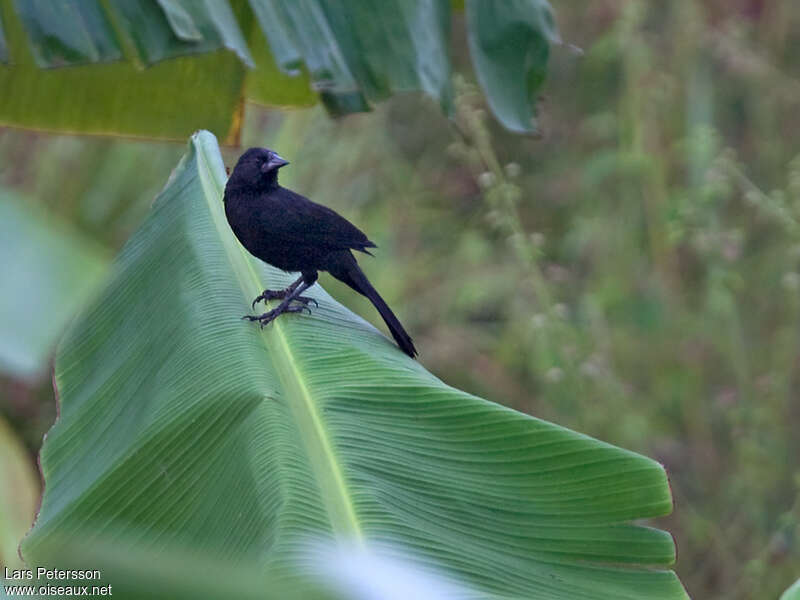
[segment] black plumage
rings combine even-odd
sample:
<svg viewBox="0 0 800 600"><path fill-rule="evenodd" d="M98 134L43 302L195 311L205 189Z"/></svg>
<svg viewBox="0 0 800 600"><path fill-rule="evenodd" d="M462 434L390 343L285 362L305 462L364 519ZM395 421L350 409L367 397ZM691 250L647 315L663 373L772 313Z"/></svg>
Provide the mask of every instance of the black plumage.
<svg viewBox="0 0 800 600"><path fill-rule="evenodd" d="M285 312L300 312L315 300L301 296L302 292L316 282L319 271L326 271L369 299L381 315L400 348L413 358L417 353L411 339L397 318L369 281L358 265L351 251L356 250L369 254L367 249L376 247L364 233L336 212L279 185L277 180L278 170L289 163L274 152L264 148L251 148L240 157L226 185L224 199L226 217L236 237L251 254L273 266L288 272L301 272L300 278L284 290L267 290L254 300L253 305L262 300L282 299L277 307L261 315L244 317L265 325Z"/></svg>

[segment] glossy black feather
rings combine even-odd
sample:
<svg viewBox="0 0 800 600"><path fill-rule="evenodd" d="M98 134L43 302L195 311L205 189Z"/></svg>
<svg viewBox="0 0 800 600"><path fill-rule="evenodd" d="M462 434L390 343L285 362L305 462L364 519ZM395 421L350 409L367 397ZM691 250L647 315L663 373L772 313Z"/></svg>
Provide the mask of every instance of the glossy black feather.
<svg viewBox="0 0 800 600"><path fill-rule="evenodd" d="M391 333L403 351L414 357L416 352L411 339L396 317L369 282L359 267L351 250L356 250L370 254L366 249L376 247L363 232L333 210L279 185L277 179L278 169L287 163L271 150L252 147L241 156L227 183L224 196L226 217L235 235L249 252L265 262L285 271L302 273L304 281L311 285L316 279L318 271L326 271L372 301L385 321Z"/></svg>

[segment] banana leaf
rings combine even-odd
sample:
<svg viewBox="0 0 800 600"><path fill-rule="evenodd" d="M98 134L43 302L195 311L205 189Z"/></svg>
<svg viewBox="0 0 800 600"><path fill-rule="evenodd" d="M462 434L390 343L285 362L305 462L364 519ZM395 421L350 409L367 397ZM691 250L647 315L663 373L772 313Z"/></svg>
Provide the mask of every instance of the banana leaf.
<svg viewBox="0 0 800 600"><path fill-rule="evenodd" d="M59 579L56 573L37 573L31 579L21 578L10 569L6 592L15 596L26 595L13 586L73 586L84 584L105 588L109 595L128 599L209 600L223 599L286 600L348 599L359 600L454 600L458 598L482 598L480 594L436 572L399 558L387 547L368 550L317 541L309 543L301 564L267 567L258 561L230 561L220 557L162 545L156 561L151 551L133 551L121 535L94 538L91 543L75 540L50 540L49 549L57 553L46 556L46 565L91 572L91 580ZM98 592L71 595L104 595ZM4 588L0 584L0 598Z"/></svg>
<svg viewBox="0 0 800 600"><path fill-rule="evenodd" d="M197 2L189 0L76 0L55 3L44 0L0 0L0 88L10 91L0 98L0 124L55 131L181 139L200 127L210 129L228 143L238 143L244 100L271 106L308 106L319 99L333 116L370 110L371 105L399 92L421 90L434 99L448 115L453 111L450 47L451 5L447 0L352 0L348 2L267 0ZM515 0L508 10L496 10L495 3L479 0L467 4L467 27L475 68L492 110L506 127L519 132L534 132L535 93L544 78L549 43L557 39L549 5L543 0Z"/></svg>
<svg viewBox="0 0 800 600"><path fill-rule="evenodd" d="M499 120L507 129L521 133L534 131L535 126L535 94L544 81L550 44L559 41L550 4L544 0L507 0L501 3L490 0L467 0L465 6L468 19L468 43L477 75L492 110Z"/></svg>
<svg viewBox="0 0 800 600"><path fill-rule="evenodd" d="M783 592L779 600L800 600L800 578L796 582Z"/></svg>
<svg viewBox="0 0 800 600"><path fill-rule="evenodd" d="M28 564L39 564L52 550L53 539L79 539L86 543L111 534L132 551L164 552L167 547L189 548L227 561L254 560L271 567L302 562L311 539L368 549L380 546L442 572L488 598L686 599L681 583L668 568L676 558L670 534L631 521L668 514L672 505L665 471L657 462L449 387L403 353L387 338L315 285L308 292L320 303L310 314L285 315L264 329L241 319L262 289L283 287L293 278L250 257L229 231L221 202L225 172L215 137L199 131L152 208L151 214L122 250L107 288L67 332L58 352L55 376L61 416L48 435L40 457L46 487L36 525L21 547Z"/></svg>

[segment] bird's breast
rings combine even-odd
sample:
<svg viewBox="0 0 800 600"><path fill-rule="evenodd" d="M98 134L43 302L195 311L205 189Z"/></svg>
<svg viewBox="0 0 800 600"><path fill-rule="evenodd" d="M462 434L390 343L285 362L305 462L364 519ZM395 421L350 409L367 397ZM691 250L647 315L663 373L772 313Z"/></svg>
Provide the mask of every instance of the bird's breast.
<svg viewBox="0 0 800 600"><path fill-rule="evenodd" d="M309 257L302 247L302 243L290 243L279 235L275 235L269 223L264 223L261 217L262 211L254 211L249 202L225 202L225 211L228 222L235 235L244 248L253 255L263 261L273 266L286 271L299 271L306 268L306 262Z"/></svg>

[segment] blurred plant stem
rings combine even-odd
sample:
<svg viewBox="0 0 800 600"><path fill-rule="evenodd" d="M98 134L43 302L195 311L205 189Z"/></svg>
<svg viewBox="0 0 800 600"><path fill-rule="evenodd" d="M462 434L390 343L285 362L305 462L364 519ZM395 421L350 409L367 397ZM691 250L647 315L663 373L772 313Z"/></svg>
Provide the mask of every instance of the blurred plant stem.
<svg viewBox="0 0 800 600"><path fill-rule="evenodd" d="M455 102L456 110L455 130L459 133L459 141L454 149L471 167L486 203L488 221L504 238L525 275L518 278L520 283L529 282L539 311L526 324L538 354L536 362L540 373L562 374L565 362L558 352L553 339L557 328L567 327L562 324L553 301L553 295L542 273L540 265L541 252L533 242L532 237L523 227L518 209L518 205L523 195L523 189L512 180L512 176L519 176L519 165L511 164L502 167L493 146L480 94L475 86L466 82L463 78L457 76L455 84L456 96Z"/></svg>
<svg viewBox="0 0 800 600"><path fill-rule="evenodd" d="M620 102L620 150L640 167L640 185L635 188L627 188L631 203L641 202L653 268L665 285L675 285L679 279L676 274L675 257L669 245L664 216L667 212L667 202L666 175L667 161L650 159L654 153L660 152L664 135L658 113L666 108L664 102L669 93L670 82L665 77L654 77L651 70L653 48L643 37L642 22L646 14L646 5L640 2L630 2L625 5L618 24L619 43L623 49L623 76L626 83Z"/></svg>
<svg viewBox="0 0 800 600"><path fill-rule="evenodd" d="M528 295L525 286L530 290L535 305L526 305L526 317L521 326L525 333L522 337L533 351L533 366L538 379L543 382L546 395L556 394L562 404L573 405L581 392L581 376L601 376L598 382L613 393L624 396L623 385L615 375L607 353L608 332L602 314L589 305L582 307L590 313L591 331L597 335L589 344L573 324L572 311L566 303L557 301L558 293L543 274L543 254L544 236L538 232L529 233L524 227L520 211L520 203L530 210L533 200L518 182L521 172L520 164L512 162L502 166L493 143L481 97L477 89L458 76L455 83L456 97L456 118L453 125L459 140L450 146L451 153L463 160L472 171L486 204L486 218L493 228L505 241L519 265L515 295L524 300ZM523 356L530 353L524 348L516 348Z"/></svg>

